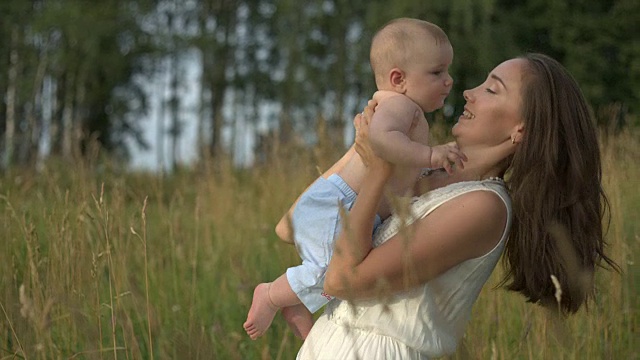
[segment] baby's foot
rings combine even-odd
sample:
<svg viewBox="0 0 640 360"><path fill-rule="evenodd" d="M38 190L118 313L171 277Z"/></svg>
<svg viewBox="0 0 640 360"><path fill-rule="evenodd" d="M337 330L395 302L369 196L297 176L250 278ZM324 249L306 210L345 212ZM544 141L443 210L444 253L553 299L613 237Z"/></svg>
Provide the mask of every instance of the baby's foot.
<svg viewBox="0 0 640 360"><path fill-rule="evenodd" d="M295 336L303 340L306 338L311 329L313 325L313 321L312 314L308 310L303 304L299 304L293 306L282 308L282 314L292 331L294 332Z"/></svg>
<svg viewBox="0 0 640 360"><path fill-rule="evenodd" d="M270 325L278 309L271 301L269 297L269 291L270 283L262 283L255 288L251 307L249 311L247 319L243 326L245 330L252 340L254 340L263 335Z"/></svg>

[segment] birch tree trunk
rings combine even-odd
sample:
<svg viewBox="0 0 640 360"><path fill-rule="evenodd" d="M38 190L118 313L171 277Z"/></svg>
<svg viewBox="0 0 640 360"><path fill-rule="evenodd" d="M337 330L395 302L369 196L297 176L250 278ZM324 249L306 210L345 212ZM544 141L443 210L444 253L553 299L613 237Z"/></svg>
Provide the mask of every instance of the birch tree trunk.
<svg viewBox="0 0 640 360"><path fill-rule="evenodd" d="M75 101L73 102L73 106L71 128L71 154L73 159L87 155L89 153L84 153L81 145L84 140L86 144L85 150L94 145L90 143L94 140L88 126L89 107L86 100L87 96L87 72L89 71L86 66L82 66L78 72L73 90Z"/></svg>
<svg viewBox="0 0 640 360"><path fill-rule="evenodd" d="M205 108L206 110L205 82L205 76L204 65L205 63L204 56L202 56L201 61L202 70L200 79L199 98L199 106L197 120L197 126L196 141L198 162L201 162L206 159L206 142L204 134L205 129L204 125L204 121L206 114Z"/></svg>
<svg viewBox="0 0 640 360"><path fill-rule="evenodd" d="M175 49L170 57L170 91L171 93L169 102L171 118L170 134L171 148L171 166L174 171L176 169L178 160L178 142L180 137L181 131L180 114L179 110L180 106L179 88L179 67L178 58Z"/></svg>
<svg viewBox="0 0 640 360"><path fill-rule="evenodd" d="M27 141L22 156L23 161L30 164L34 164L40 151L40 147L43 121L42 116L42 95L44 79L48 62L48 51L44 48L38 60L38 64L34 80L32 96L31 97L32 104L27 109L25 116L28 125L26 137Z"/></svg>
<svg viewBox="0 0 640 360"><path fill-rule="evenodd" d="M13 163L15 143L16 123L16 106L17 80L19 56L18 48L19 38L19 31L17 25L13 25L11 32L11 42L8 75L8 81L6 97L6 123L4 143L4 156L2 160L2 165L3 169L8 169Z"/></svg>
<svg viewBox="0 0 640 360"><path fill-rule="evenodd" d="M49 145L50 143L49 156L53 155L60 156L60 140L62 107L64 103L64 93L66 86L64 79L65 75L58 77L52 77L51 80L52 85L50 95L52 101L49 122L48 138Z"/></svg>
<svg viewBox="0 0 640 360"><path fill-rule="evenodd" d="M74 92L75 77L74 73L71 71L67 73L67 77L65 83L65 88L64 101L62 113L62 157L67 160L71 159L72 152L73 130Z"/></svg>
<svg viewBox="0 0 640 360"><path fill-rule="evenodd" d="M222 152L221 133L224 124L223 109L225 96L227 88L226 74L230 56L233 56L233 48L230 43L230 35L235 26L236 21L235 6L234 2L225 0L219 0L215 7L216 24L215 36L220 39L220 43L216 45L213 51L214 56L212 60L217 63L213 64L210 80L211 99L212 109L211 118L212 124L211 128L212 132L210 147L210 151L213 157L221 156Z"/></svg>
<svg viewBox="0 0 640 360"><path fill-rule="evenodd" d="M158 93L159 103L159 108L157 120L157 129L156 148L158 167L161 173L164 174L165 170L165 118L167 103L165 98L167 87L167 82L164 77L167 67L165 64L165 58L161 57L158 61L161 75L158 76L159 86L157 87L159 94Z"/></svg>

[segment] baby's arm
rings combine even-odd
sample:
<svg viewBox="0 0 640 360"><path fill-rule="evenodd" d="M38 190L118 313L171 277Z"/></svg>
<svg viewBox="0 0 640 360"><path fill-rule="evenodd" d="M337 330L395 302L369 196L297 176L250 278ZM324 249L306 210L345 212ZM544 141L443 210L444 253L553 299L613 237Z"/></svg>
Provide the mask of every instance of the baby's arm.
<svg viewBox="0 0 640 360"><path fill-rule="evenodd" d="M371 121L369 135L372 148L376 154L385 160L397 165L415 167L431 167L432 147L410 140L409 134L417 122L423 119L422 111L418 105L406 96L398 94L381 100L376 108Z"/></svg>

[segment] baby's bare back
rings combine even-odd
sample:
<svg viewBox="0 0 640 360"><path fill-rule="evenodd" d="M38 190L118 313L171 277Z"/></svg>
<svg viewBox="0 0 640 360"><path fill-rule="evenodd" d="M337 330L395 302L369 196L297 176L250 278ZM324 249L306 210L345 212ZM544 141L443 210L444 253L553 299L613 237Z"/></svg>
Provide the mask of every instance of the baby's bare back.
<svg viewBox="0 0 640 360"><path fill-rule="evenodd" d="M387 184L387 190L377 212L380 217L385 218L391 214L391 208L392 198L397 197L412 196L413 189L417 179L422 169L409 167L400 167L396 166L392 175ZM366 174L366 168L360 156L356 153L337 174L357 193L359 193L363 181Z"/></svg>
<svg viewBox="0 0 640 360"><path fill-rule="evenodd" d="M396 110L394 109L382 109L390 98L398 96L406 98L406 101L402 100L406 106L401 109L401 119L374 115L371 124L369 133L372 146L377 155L395 164L394 172L388 182L386 195L381 204L377 213L384 218L391 214L390 197L396 197L411 196L417 179L423 167L403 165L401 158L399 162L387 157L390 148L398 144L389 144L389 138L385 138L389 132L389 124L373 123L385 121L396 121L397 123L391 125L391 131L402 133L405 141L415 142L424 145L428 145L429 127L423 112L417 105L403 95L388 91L378 92L374 96L379 104L375 112L385 113L385 110ZM355 154L339 173L343 180L358 193L366 172L366 168L359 155ZM392 113L397 114L398 110Z"/></svg>

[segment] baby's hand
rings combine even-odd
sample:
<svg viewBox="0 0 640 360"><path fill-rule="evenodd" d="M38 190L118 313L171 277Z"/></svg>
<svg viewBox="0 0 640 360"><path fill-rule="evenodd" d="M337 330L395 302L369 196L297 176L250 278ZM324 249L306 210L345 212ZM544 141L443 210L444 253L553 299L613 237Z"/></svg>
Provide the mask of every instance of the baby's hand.
<svg viewBox="0 0 640 360"><path fill-rule="evenodd" d="M459 150L455 142L445 144L432 147L431 158L431 168L437 168L441 167L445 169L449 174L453 174L452 164L456 164L459 168L463 169L464 167L463 161L467 161L467 157Z"/></svg>

